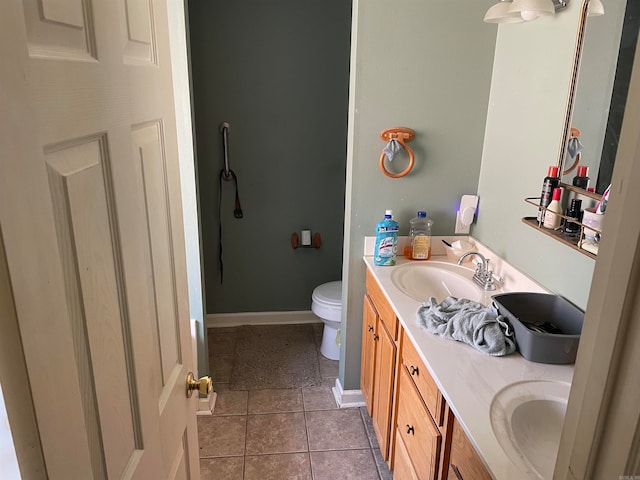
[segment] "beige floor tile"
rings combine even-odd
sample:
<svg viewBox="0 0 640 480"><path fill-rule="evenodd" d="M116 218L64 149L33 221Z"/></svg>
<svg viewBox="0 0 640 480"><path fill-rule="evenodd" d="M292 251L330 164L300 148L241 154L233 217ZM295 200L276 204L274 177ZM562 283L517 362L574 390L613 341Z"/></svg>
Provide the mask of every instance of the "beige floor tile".
<svg viewBox="0 0 640 480"><path fill-rule="evenodd" d="M318 356L320 370L320 374L322 378L329 377L335 378L338 376L339 362L340 361L327 359L327 358L320 354Z"/></svg>
<svg viewBox="0 0 640 480"><path fill-rule="evenodd" d="M236 326L231 328L211 328L207 330L208 340L208 348L210 356L221 355L234 355L237 337L237 330Z"/></svg>
<svg viewBox="0 0 640 480"><path fill-rule="evenodd" d="M217 394L213 415L246 415L248 410L247 408L248 402L248 391L231 391L227 389L221 389Z"/></svg>
<svg viewBox="0 0 640 480"><path fill-rule="evenodd" d="M218 382L223 383L228 383L230 379L232 365L233 355L215 355L209 357L210 374L214 383Z"/></svg>
<svg viewBox="0 0 640 480"><path fill-rule="evenodd" d="M243 480L243 476L244 457L238 457L204 458L200 459L201 480Z"/></svg>
<svg viewBox="0 0 640 480"><path fill-rule="evenodd" d="M307 433L306 435L304 413L299 413L288 413L257 415L248 415L247 422L246 455L252 455L258 454L308 452Z"/></svg>
<svg viewBox="0 0 640 480"><path fill-rule="evenodd" d="M336 386L336 381L337 377L322 377L322 381L321 385L327 387L332 388Z"/></svg>
<svg viewBox="0 0 640 480"><path fill-rule="evenodd" d="M247 456L245 463L245 475L244 480L312 480L309 453L294 453L292 454Z"/></svg>
<svg viewBox="0 0 640 480"><path fill-rule="evenodd" d="M246 416L199 416L197 420L200 449L200 457L224 457L229 456L244 455L245 451Z"/></svg>
<svg viewBox="0 0 640 480"><path fill-rule="evenodd" d="M314 480L377 480L379 477L370 448L361 450L352 450L317 452L310 452L313 476Z"/></svg>
<svg viewBox="0 0 640 480"><path fill-rule="evenodd" d="M253 414L274 413L295 412L303 411L302 393L300 389L268 389L264 390L253 390L249 391L248 413Z"/></svg>
<svg viewBox="0 0 640 480"><path fill-rule="evenodd" d="M305 411L338 409L331 387L322 386L320 387L307 387L302 389L302 393Z"/></svg>
<svg viewBox="0 0 640 480"><path fill-rule="evenodd" d="M324 411L306 412L306 422L309 439L309 451L324 450L358 449L371 448L360 413L358 409L339 409Z"/></svg>

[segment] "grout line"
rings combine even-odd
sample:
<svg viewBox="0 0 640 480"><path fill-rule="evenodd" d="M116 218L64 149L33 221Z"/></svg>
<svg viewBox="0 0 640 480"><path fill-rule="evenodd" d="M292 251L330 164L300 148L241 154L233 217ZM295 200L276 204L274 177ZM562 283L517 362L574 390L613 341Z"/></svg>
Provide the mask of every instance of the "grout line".
<svg viewBox="0 0 640 480"><path fill-rule="evenodd" d="M310 439L309 430L307 422L307 413L308 413L305 409L303 412L304 417L305 429L307 440L307 453L309 460L309 464L311 476L311 480L315 480L315 476L316 477L311 456Z"/></svg>

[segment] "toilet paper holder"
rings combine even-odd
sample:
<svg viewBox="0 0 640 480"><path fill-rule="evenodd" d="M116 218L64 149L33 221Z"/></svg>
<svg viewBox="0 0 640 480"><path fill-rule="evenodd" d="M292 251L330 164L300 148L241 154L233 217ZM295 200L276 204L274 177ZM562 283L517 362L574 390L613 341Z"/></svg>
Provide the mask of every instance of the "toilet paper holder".
<svg viewBox="0 0 640 480"><path fill-rule="evenodd" d="M302 248L312 248L319 249L321 245L321 237L319 233L315 233L312 238L310 230L302 230L300 235L296 232L292 233L291 238L291 245L293 249Z"/></svg>

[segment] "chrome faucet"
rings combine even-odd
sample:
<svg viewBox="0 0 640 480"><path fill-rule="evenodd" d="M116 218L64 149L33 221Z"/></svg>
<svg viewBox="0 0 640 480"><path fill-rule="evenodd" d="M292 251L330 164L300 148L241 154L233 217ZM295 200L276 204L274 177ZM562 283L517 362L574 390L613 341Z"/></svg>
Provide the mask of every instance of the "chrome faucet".
<svg viewBox="0 0 640 480"><path fill-rule="evenodd" d="M481 262L477 264L476 270L472 279L485 290L495 290L496 288L494 281L494 276L489 266L489 260L479 252L472 251L464 254L457 260L457 265L461 265L465 258L471 255L475 255L479 258Z"/></svg>

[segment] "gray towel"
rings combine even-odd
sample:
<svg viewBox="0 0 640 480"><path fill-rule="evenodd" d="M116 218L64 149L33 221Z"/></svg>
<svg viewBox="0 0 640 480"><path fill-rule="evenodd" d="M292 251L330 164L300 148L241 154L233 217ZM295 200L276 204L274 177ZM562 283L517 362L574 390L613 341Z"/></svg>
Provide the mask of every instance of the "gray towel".
<svg viewBox="0 0 640 480"><path fill-rule="evenodd" d="M394 159L395 155L403 149L400 143L395 139L391 139L383 149L383 151L390 162Z"/></svg>
<svg viewBox="0 0 640 480"><path fill-rule="evenodd" d="M513 332L510 326L497 311L495 308L488 308L481 304L467 299L458 299L454 297L447 297L439 305L434 297L420 305L417 314L418 323L430 332L451 339L469 344L478 350L493 356L501 356L513 353L516 348Z"/></svg>

